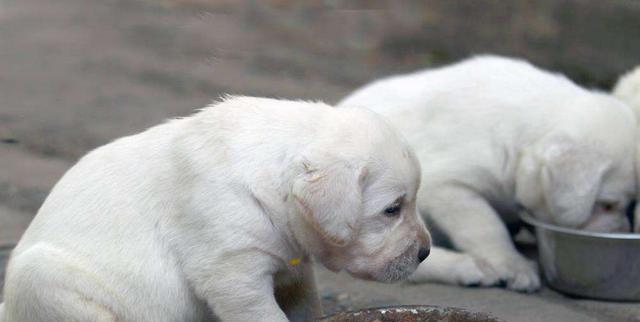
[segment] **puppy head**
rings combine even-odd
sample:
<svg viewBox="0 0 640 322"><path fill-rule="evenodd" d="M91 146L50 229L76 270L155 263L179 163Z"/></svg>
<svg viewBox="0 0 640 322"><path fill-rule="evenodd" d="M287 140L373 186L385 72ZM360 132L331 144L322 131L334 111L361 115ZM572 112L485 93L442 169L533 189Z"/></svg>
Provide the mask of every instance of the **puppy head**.
<svg viewBox="0 0 640 322"><path fill-rule="evenodd" d="M632 159L622 154L617 157L613 154L600 146L578 141L567 136L555 136L544 140L531 149L524 151L521 158L516 181L516 192L518 200L536 217L547 222L566 227L595 231L614 232L628 232L630 228L626 213L626 209L635 190L634 172Z"/></svg>
<svg viewBox="0 0 640 322"><path fill-rule="evenodd" d="M612 94L619 99L627 104L631 108L635 115L637 120L640 121L640 66L636 66L634 69L621 76L614 87ZM636 232L640 232L640 205L636 203L636 207L634 213L634 220L635 226L633 230ZM636 173L640 176L640 147L636 153ZM638 180L640 183L640 178Z"/></svg>
<svg viewBox="0 0 640 322"><path fill-rule="evenodd" d="M328 268L335 271L344 270L357 277L387 282L394 282L408 277L428 254L430 246L430 238L422 221L417 212L415 199L419 184L420 170L416 157L401 137L380 119L369 112L340 109L342 120L352 120L342 126L336 125L341 131L335 131L335 137L328 132L325 139L310 146L299 162L300 173L293 179L292 189L293 215L292 222L298 222L293 234L309 252Z"/></svg>

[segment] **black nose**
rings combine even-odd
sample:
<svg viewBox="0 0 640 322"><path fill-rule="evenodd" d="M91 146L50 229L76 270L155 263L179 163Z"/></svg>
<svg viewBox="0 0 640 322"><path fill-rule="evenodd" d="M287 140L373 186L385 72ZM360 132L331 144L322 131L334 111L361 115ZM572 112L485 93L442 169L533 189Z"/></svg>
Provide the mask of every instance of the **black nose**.
<svg viewBox="0 0 640 322"><path fill-rule="evenodd" d="M420 248L418 255L418 259L420 263L424 261L428 256L430 252L430 248L428 248L422 247L424 248Z"/></svg>

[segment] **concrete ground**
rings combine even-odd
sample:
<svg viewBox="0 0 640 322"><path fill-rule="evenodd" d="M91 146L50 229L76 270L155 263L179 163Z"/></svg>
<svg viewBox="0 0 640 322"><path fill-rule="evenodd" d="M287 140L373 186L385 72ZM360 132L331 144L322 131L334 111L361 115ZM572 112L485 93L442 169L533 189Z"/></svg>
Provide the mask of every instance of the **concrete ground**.
<svg viewBox="0 0 640 322"><path fill-rule="evenodd" d="M0 286L8 255L51 188L63 173L86 151L120 136L137 132L166 118L188 114L224 93L232 93L293 98L320 99L333 102L362 82L388 71L392 64L383 64L389 57L364 52L376 30L367 24L368 19L384 17L385 12L341 10L336 15L320 19L302 14L307 20L282 20L282 13L258 6L234 7L231 1L215 1L214 7L175 6L175 1L107 0L0 0ZM640 304L571 299L548 289L532 295L519 294L499 289L463 288L439 285L386 285L355 280L343 274L336 275L320 268L317 276L327 311L398 304L423 304L460 307L489 312L507 321L640 321ZM325 27L301 35L290 30L304 27L305 21ZM410 61L415 66L437 60L433 54L422 62ZM350 48L359 55L348 55L339 48Z"/></svg>

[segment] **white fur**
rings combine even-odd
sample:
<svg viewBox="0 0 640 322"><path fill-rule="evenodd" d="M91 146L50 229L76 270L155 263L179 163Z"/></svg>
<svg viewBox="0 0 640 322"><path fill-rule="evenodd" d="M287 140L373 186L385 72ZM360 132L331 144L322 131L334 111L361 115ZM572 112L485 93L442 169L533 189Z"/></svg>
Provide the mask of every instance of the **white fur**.
<svg viewBox="0 0 640 322"><path fill-rule="evenodd" d="M613 95L617 97L628 104L632 109L636 115L637 118L640 119L640 66L637 66L632 70L621 76L614 87L613 91Z"/></svg>
<svg viewBox="0 0 640 322"><path fill-rule="evenodd" d="M612 231L629 229L624 214L625 207L635 192L633 158L636 142L636 122L629 108L611 95L583 89L561 75L543 71L522 60L488 56L482 56L442 68L391 77L376 81L357 90L338 105L366 107L383 115L405 135L421 161L423 183L418 194L418 208L434 223L434 227L442 230L462 253L434 249L433 256L412 278L419 281L432 280L453 283L491 285L503 280L510 289L526 291L536 290L540 284L536 268L517 252L502 221L514 221L520 204L541 220L564 226L594 230ZM605 212L608 202L615 203L614 209ZM476 259L475 265L469 261L469 255Z"/></svg>
<svg viewBox="0 0 640 322"><path fill-rule="evenodd" d="M213 312L223 321L307 321L321 313L309 257L314 257L334 271L345 270L355 276L389 282L408 277L418 266L418 248L429 246L430 241L414 202L420 179L418 161L403 139L375 113L362 109L335 109L323 104L240 97L211 106L193 116L156 126L142 133L117 140L88 154L69 170L52 191L9 259L5 289L4 322L75 321L211 321ZM382 212L399 197L405 200L401 215L391 218Z"/></svg>
<svg viewBox="0 0 640 322"><path fill-rule="evenodd" d="M636 115L636 119L640 121L640 66L637 67L620 77L613 90L613 95L625 102L630 106ZM637 204L635 211L634 210L635 223L634 232L640 232L640 204ZM637 182L640 182L640 145L636 154L636 172L639 177ZM637 200L640 200L640 190L638 193Z"/></svg>

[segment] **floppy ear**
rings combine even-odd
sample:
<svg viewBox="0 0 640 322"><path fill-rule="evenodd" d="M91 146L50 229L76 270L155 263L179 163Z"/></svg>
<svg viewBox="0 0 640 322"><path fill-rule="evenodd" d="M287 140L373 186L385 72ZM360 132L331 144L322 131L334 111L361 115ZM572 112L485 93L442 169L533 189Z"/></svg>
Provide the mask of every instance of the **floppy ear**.
<svg viewBox="0 0 640 322"><path fill-rule="evenodd" d="M544 202L542 190L540 183L540 170L542 163L537 156L536 151L532 149L525 149L521 154L516 176L516 200L526 208L532 209ZM539 218L537 219L548 220L548 218Z"/></svg>
<svg viewBox="0 0 640 322"><path fill-rule="evenodd" d="M633 213L631 217L632 231L635 232L640 232L640 195L636 194L635 206L633 210ZM640 145L636 149L635 169L636 177L636 188L640 183Z"/></svg>
<svg viewBox="0 0 640 322"><path fill-rule="evenodd" d="M294 180L292 192L297 206L304 219L312 225L324 239L337 246L344 246L348 244L354 239L357 232L357 222L362 210L362 179L366 171L361 167L354 167L342 162L336 162L322 168L316 168L308 162L304 162L304 172Z"/></svg>
<svg viewBox="0 0 640 322"><path fill-rule="evenodd" d="M632 231L635 232L640 232L640 203L637 203L637 201L633 210L632 219Z"/></svg>
<svg viewBox="0 0 640 322"><path fill-rule="evenodd" d="M521 160L519 178L517 193L519 198L522 197L529 202L544 203L550 215L555 223L567 226L574 227L582 223L591 215L593 206L601 185L602 179L609 165L602 155L585 145L581 145L567 137L557 137L541 142L532 150L525 152Z"/></svg>
<svg viewBox="0 0 640 322"><path fill-rule="evenodd" d="M596 198L600 188L603 176L607 167L606 161L598 155L578 148L579 149L568 149L548 160L542 170L542 185L550 212L558 216L559 223L572 226L576 226L585 221L591 215Z"/></svg>
<svg viewBox="0 0 640 322"><path fill-rule="evenodd" d="M621 76L618 80L613 89L612 92L613 95L629 105L632 109L636 116L636 118L640 119L640 66L636 66L634 69Z"/></svg>

